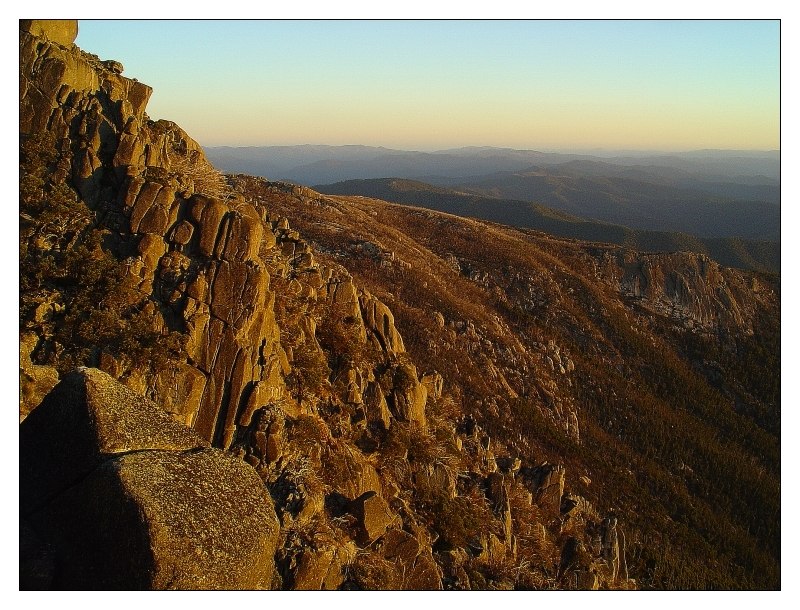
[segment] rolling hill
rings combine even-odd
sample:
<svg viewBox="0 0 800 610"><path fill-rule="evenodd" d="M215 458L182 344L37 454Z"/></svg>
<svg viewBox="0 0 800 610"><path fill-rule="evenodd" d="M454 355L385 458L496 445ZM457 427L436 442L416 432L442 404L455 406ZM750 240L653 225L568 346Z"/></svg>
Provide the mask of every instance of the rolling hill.
<svg viewBox="0 0 800 610"><path fill-rule="evenodd" d="M640 250L656 252L689 251L707 254L724 265L767 272L778 272L780 268L780 245L773 242L731 238L701 238L687 233L633 229L621 225L581 218L527 201L490 197L405 179L376 179L372 180L354 180L328 185L317 185L316 189L323 193L343 195L359 195L446 212L462 216L478 218L512 226L540 231L561 237L623 245Z"/></svg>

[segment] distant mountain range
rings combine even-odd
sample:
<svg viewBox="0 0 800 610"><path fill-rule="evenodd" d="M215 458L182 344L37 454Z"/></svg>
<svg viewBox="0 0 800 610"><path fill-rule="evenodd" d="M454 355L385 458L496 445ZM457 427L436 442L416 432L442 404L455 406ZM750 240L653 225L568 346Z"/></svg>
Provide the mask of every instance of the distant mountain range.
<svg viewBox="0 0 800 610"><path fill-rule="evenodd" d="M470 178L498 172L516 172L526 170L533 166L553 166L575 161L590 161L626 168L641 168L669 176L671 170L677 180L683 177L697 182L713 184L717 182L779 187L779 151L696 151L684 153L667 153L569 154L487 147L471 147L431 152L409 151L357 145L343 146L303 145L299 146L233 147L205 147L208 159L223 171L247 173L309 185L353 179L380 178L390 176L421 179L437 176L441 178Z"/></svg>
<svg viewBox="0 0 800 610"><path fill-rule="evenodd" d="M468 179L456 178L428 177L428 181L445 185L471 184L478 188L481 182L501 182L506 187L508 177L532 177L540 175L564 179L610 179L644 183L660 187L691 190L695 196L711 194L738 199L751 199L776 204L780 204L780 184L778 179L760 175L745 174L734 176L722 174L701 173L682 168L677 165L669 166L654 164L647 165L643 164L629 165L621 163L621 159L614 163L603 160L577 159L556 164L543 163L518 172L502 172L492 175Z"/></svg>
<svg viewBox="0 0 800 610"><path fill-rule="evenodd" d="M780 239L779 185L743 184L727 182L704 182L685 171L668 168L636 166L628 167L590 161L572 161L560 165L548 167L534 167L518 172L501 172L473 179L451 179L431 178L430 182L463 192L490 197L536 202L576 216L623 225L638 229L687 232L703 237L732 237L776 241Z"/></svg>
<svg viewBox="0 0 800 610"><path fill-rule="evenodd" d="M449 189L446 194L452 199L458 193L494 199L480 205L484 208L498 208L498 201L514 200L511 210L492 209L491 216L496 222L522 222L520 209L534 210L520 202L533 202L581 218L647 231L687 233L705 239L733 238L780 242L779 151L725 151L711 150L669 154L627 153L600 155L568 154L483 147L472 147L433 152L405 151L363 146L306 146L230 148L222 147L205 149L211 161L224 171L276 178L306 185L315 185L390 177L411 179ZM430 186L406 188L401 202L427 205L421 199L435 192ZM369 185L363 185L369 192L354 191L347 193L374 196ZM382 191L381 197L398 202L398 194L390 196ZM574 229L578 220L572 217L569 221ZM415 201L410 202L408 192L414 192ZM594 239L582 233L574 237ZM610 232L604 227L599 237Z"/></svg>
<svg viewBox="0 0 800 610"><path fill-rule="evenodd" d="M725 266L779 273L780 267L780 243L737 238L702 238L683 232L634 229L622 225L582 218L527 201L496 198L466 193L407 179L375 179L370 180L354 180L328 185L318 185L313 188L323 193L334 195L357 195L445 212L466 217L473 217L522 228L540 231L560 237L623 245L639 250L655 252L689 251L707 254Z"/></svg>

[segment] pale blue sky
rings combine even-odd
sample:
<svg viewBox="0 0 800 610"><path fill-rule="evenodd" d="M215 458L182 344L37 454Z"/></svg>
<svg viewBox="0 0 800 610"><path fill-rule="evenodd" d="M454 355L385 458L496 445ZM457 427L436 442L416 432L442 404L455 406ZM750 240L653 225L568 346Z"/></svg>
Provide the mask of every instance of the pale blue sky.
<svg viewBox="0 0 800 610"><path fill-rule="evenodd" d="M77 43L86 51L124 63L125 73L155 87L148 110L151 117L176 121L203 145L363 144L428 150L467 145L487 145L542 149L613 148L682 150L701 148L778 148L780 120L780 37L778 21L80 21Z"/></svg>

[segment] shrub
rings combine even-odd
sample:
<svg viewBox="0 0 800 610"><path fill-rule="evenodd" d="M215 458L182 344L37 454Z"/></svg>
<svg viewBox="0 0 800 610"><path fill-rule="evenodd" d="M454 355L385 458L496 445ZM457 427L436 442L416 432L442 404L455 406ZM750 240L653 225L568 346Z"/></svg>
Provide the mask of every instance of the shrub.
<svg viewBox="0 0 800 610"><path fill-rule="evenodd" d="M287 430L288 437L290 442L298 445L306 453L314 449L327 445L331 438L331 434L325 422L318 417L311 415L304 415L300 414L296 419L288 421Z"/></svg>
<svg viewBox="0 0 800 610"><path fill-rule="evenodd" d="M397 567L383 558L378 552L372 552L367 550L358 553L354 561L346 567L348 578L343 588L371 591L391 589L395 581Z"/></svg>
<svg viewBox="0 0 800 610"><path fill-rule="evenodd" d="M335 371L340 370L346 367L355 368L372 368L377 360L376 355L362 336L363 327L360 321L348 313L348 309L345 305L337 304L318 303L315 310L315 315L320 321L317 331L317 337L321 346L326 353L331 367Z"/></svg>
<svg viewBox="0 0 800 610"><path fill-rule="evenodd" d="M201 194L224 200L230 198L234 192L224 174L212 166L200 151L192 151L185 155L178 155L170 159L169 166L174 173L184 176L192 180L195 192Z"/></svg>
<svg viewBox="0 0 800 610"><path fill-rule="evenodd" d="M492 515L485 498L482 494L475 493L467 497L458 496L444 501L433 511L434 521L433 526L443 543L456 548L464 548L482 533L490 529Z"/></svg>
<svg viewBox="0 0 800 610"><path fill-rule="evenodd" d="M314 347L306 343L302 343L293 350L292 369L286 380L290 389L294 391L296 400L300 404L310 395L319 395L330 374L327 363L323 355Z"/></svg>

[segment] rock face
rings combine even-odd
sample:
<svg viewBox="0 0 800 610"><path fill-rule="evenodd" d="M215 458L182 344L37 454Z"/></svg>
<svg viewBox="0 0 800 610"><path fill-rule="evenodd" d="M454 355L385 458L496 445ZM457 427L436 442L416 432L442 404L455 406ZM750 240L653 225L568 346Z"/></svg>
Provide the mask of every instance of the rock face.
<svg viewBox="0 0 800 610"><path fill-rule="evenodd" d="M375 347L388 361L406 352L389 307L368 292L357 288L342 269L336 275L316 262L310 248L289 225L287 218L272 218L267 208L244 200L207 161L200 146L173 122L149 120L144 111L152 89L122 76L119 62L104 61L66 44L67 23L24 22L20 31L20 131L23 138L48 132L58 148L57 179L74 185L79 196L103 218L103 225L119 235L117 248L130 272L127 287L146 302L151 327L159 332L176 331L186 337L185 363L156 371L140 363L105 357L94 364L151 399L216 447L229 448L243 435L256 409L281 402L289 409L285 381L292 369L292 360L284 349L275 312L281 300L302 299L309 310L314 303L327 304L356 326L354 340ZM379 406L390 401L401 415L424 426L425 389L415 377L411 385L376 398ZM358 404L374 376L370 371L351 371L350 401ZM322 353L315 336L316 322L309 314L290 322L299 325L313 352ZM29 411L39 397L34 391L22 410ZM276 295L273 285L287 279L286 291ZM307 196L312 191L292 187L292 194ZM27 375L43 372L28 366Z"/></svg>
<svg viewBox="0 0 800 610"><path fill-rule="evenodd" d="M89 474L110 456L138 451L153 450L184 451L206 447L208 443L183 426L175 422L159 407L128 389L98 370L82 369L67 376L46 396L40 407L33 411L20 428L21 504L31 508L38 507Z"/></svg>
<svg viewBox="0 0 800 610"><path fill-rule="evenodd" d="M177 126L165 121L154 123L143 113L152 89L120 75L121 67L115 62L103 62L75 48L66 50L65 24L31 22L20 24L20 133L26 136L47 132L58 142L63 177L77 186L78 194L116 229L134 255L128 259L132 289L151 301L152 327L182 329L189 335L187 364L173 371L138 371L134 363L110 363L107 368L140 393L147 392L179 420L194 427L201 436L222 446L231 445L240 411L245 407L254 384L263 385L261 395L279 396L283 391L282 373L288 372L271 306L270 275L259 256L264 230L263 218L251 207L240 205L235 209L224 200L224 181L206 161L199 146Z"/></svg>
<svg viewBox="0 0 800 610"><path fill-rule="evenodd" d="M391 513L387 502L373 491L367 491L352 502L351 512L355 515L359 529L359 541L363 544L367 544L375 540L384 534L388 526L395 520L395 516Z"/></svg>
<svg viewBox="0 0 800 610"><path fill-rule="evenodd" d="M20 20L20 30L26 31L35 36L46 39L65 47L71 46L74 42L78 33L78 26L76 21L72 20Z"/></svg>
<svg viewBox="0 0 800 610"><path fill-rule="evenodd" d="M564 492L565 478L565 471L563 466L550 464L546 462L533 468L528 468L521 472L527 482L537 504L546 509L557 513L560 509Z"/></svg>
<svg viewBox="0 0 800 610"><path fill-rule="evenodd" d="M751 332L755 308L753 298L758 292L736 271L723 267L705 255L682 252L658 254L643 254L622 250L603 254L602 262L603 274L611 280L624 295L635 298L652 311L683 321L687 326L712 329L731 326Z"/></svg>
<svg viewBox="0 0 800 610"><path fill-rule="evenodd" d="M413 364L402 364L397 367L394 376L394 386L392 406L393 415L402 421L411 422L424 429L426 424L425 409L427 398L427 389L418 379L416 368Z"/></svg>
<svg viewBox="0 0 800 610"><path fill-rule="evenodd" d="M83 369L66 376L20 427L20 512L43 542L55 550L55 566L51 584L56 588L112 589L245 589L269 587L273 577L278 525L270 497L252 468L220 450L208 448L203 439L174 421L158 406L140 397L98 370Z"/></svg>
<svg viewBox="0 0 800 610"><path fill-rule="evenodd" d="M612 580L616 580L620 574L620 566L621 560L619 540L617 529L617 519L613 516L609 516L603 520L601 534L602 556L606 563Z"/></svg>

